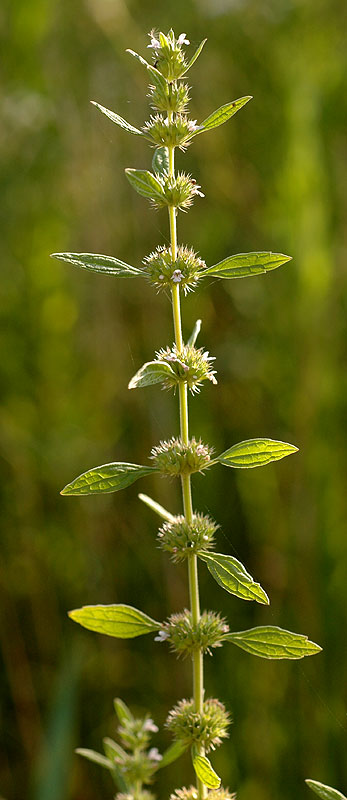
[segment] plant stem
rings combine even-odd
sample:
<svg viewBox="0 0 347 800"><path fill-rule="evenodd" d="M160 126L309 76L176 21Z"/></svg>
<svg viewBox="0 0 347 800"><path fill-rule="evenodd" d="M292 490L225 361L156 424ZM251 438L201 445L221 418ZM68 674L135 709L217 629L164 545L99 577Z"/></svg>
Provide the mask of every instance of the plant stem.
<svg viewBox="0 0 347 800"><path fill-rule="evenodd" d="M200 618L200 605L198 575L197 556L193 555L188 558L188 571L190 606L193 627L198 625ZM201 714L203 710L204 689L203 668L203 652L199 649L193 653L193 692L194 708L196 712ZM189 439L188 392L186 383L180 381L179 389L180 431L182 441L188 445ZM182 334L179 284L175 284L172 288L172 305L176 347L181 352L184 346ZM181 476L184 514L187 523L191 524L193 520L193 512L190 474ZM171 252L173 261L177 259L177 240L176 209L170 205L169 211ZM169 175L174 178L174 147L169 147ZM197 778L198 799L203 800L207 795L206 786ZM203 748L200 748L200 754L204 755ZM170 121L172 113L168 115Z"/></svg>

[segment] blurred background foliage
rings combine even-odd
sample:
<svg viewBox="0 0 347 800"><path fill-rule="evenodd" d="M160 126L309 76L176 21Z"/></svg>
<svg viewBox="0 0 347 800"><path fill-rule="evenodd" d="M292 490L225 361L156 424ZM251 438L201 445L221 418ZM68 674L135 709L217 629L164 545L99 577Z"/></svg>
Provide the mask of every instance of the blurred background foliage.
<svg viewBox="0 0 347 800"><path fill-rule="evenodd" d="M83 631L68 620L66 610L90 602L129 602L160 618L188 604L185 567L173 567L155 545L156 519L137 499L137 491L147 491L175 512L181 509L177 484L153 479L106 498L59 498L58 489L86 468L114 459L146 463L151 445L177 431L177 399L154 388L128 393L127 381L155 349L172 341L171 305L144 283L90 275L48 258L51 251L77 250L113 254L135 265L158 244L168 241L167 219L134 193L122 173L126 166L149 168L151 154L144 143L113 126L88 103L93 98L140 126L148 116L145 73L124 51L128 46L145 54L150 28L185 30L194 45L208 35L208 44L189 76L192 88L191 118L200 120L223 102L251 93L255 99L227 125L198 139L177 164L192 172L207 195L179 220L179 240L195 247L209 265L235 252L268 249L291 253L294 261L268 276L242 281L204 283L184 304L184 330L188 335L197 317L204 319L200 342L217 358L219 388L206 387L191 407L191 430L220 450L241 439L264 435L297 443L301 452L293 458L254 472L216 469L194 481L196 506L219 521L218 548L237 555L269 591L271 609L240 602L222 592L201 569L202 605L222 610L234 629L274 623L307 634L325 648L321 655L298 663L264 662L229 646L206 660L206 689L233 709L231 740L214 756L214 765L241 800L307 797L306 775L346 790L346 576L347 570L346 505L346 185L347 177L345 4L336 0L80 0L5 0L0 11L3 65L1 152L2 259L1 437L1 683L2 701L0 793L9 800L96 800L114 795L109 775L72 754L75 746L99 747L103 735L114 735L113 697L118 694L137 711L150 710L160 727L176 699L190 694L190 666L186 661L176 666L165 645L154 645L151 637L121 643ZM189 759L182 759L160 778L158 797L191 780ZM163 729L153 743L164 749L169 740Z"/></svg>

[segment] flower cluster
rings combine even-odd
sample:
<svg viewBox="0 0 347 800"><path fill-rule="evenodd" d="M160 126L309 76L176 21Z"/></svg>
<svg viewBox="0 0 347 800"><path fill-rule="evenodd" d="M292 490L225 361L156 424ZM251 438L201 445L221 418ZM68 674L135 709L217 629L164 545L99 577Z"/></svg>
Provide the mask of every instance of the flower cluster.
<svg viewBox="0 0 347 800"><path fill-rule="evenodd" d="M189 145L191 137L198 129L196 120L190 120L185 115L177 114L173 120L169 121L168 118L160 114L150 117L150 120L146 122L142 129L150 142L156 146L177 147L183 150Z"/></svg>
<svg viewBox="0 0 347 800"><path fill-rule="evenodd" d="M182 46L191 44L184 33L180 34L176 40L173 30L171 29L167 35L151 31L150 36L151 41L147 48L153 49L156 68L168 81L173 81L182 76L186 70L187 66L182 50Z"/></svg>
<svg viewBox="0 0 347 800"><path fill-rule="evenodd" d="M162 290L172 286L172 285L178 282L185 293L195 288L201 273L206 266L205 262L197 256L193 249L185 246L178 247L176 258L174 261L172 255L171 248L163 246L160 246L148 256L143 261L146 273L151 283L155 285L158 290Z"/></svg>
<svg viewBox="0 0 347 800"><path fill-rule="evenodd" d="M207 445L203 444L201 440L197 440L193 437L186 445L181 439L173 438L167 441L161 441L160 444L152 449L151 454L155 466L163 474L172 476L187 475L197 472L202 471L209 466L212 454L212 449Z"/></svg>
<svg viewBox="0 0 347 800"><path fill-rule="evenodd" d="M196 182L190 175L183 172L178 172L174 177L167 174L156 174L156 178L161 182L163 189L163 194L155 196L152 201L155 207L159 208L163 207L172 206L179 210L186 211L192 204L195 196L204 197L204 194L200 191L201 187Z"/></svg>
<svg viewBox="0 0 347 800"><path fill-rule="evenodd" d="M124 746L132 750L143 750L147 748L151 738L151 734L158 732L158 728L150 717L147 715L143 718L134 718L136 717L127 718L123 717L122 723L118 728L119 735Z"/></svg>
<svg viewBox="0 0 347 800"><path fill-rule="evenodd" d="M179 655L188 656L198 649L211 655L211 648L219 647L222 643L222 638L224 634L228 633L229 627L224 619L217 613L210 611L204 611L201 616L199 622L194 626L191 613L187 609L180 613L171 615L168 620L162 627L162 632L173 650Z"/></svg>
<svg viewBox="0 0 347 800"><path fill-rule="evenodd" d="M169 800L198 800L198 792L196 786L190 786L189 788L183 787L174 791L170 796ZM208 791L207 796L208 800L236 800L236 794L230 794L229 789L225 789L221 786L219 789L213 790Z"/></svg>
<svg viewBox="0 0 347 800"><path fill-rule="evenodd" d="M215 384L217 383L215 376L216 371L211 369L210 363L215 360L209 353L201 348L197 348L193 345L185 345L180 352L175 343L172 348L168 348L162 349L156 353L157 359L168 363L171 367L173 374L168 375L164 382L164 387L169 388L175 387L179 382L185 382L192 393L199 393L203 380L208 380Z"/></svg>
<svg viewBox="0 0 347 800"><path fill-rule="evenodd" d="M154 85L150 85L148 96L151 102L151 106L156 110L165 112L170 111L181 114L185 112L190 99L189 94L189 86L186 84L181 82L173 83L166 83L165 84L161 83Z"/></svg>
<svg viewBox="0 0 347 800"><path fill-rule="evenodd" d="M173 521L165 521L159 530L158 535L158 541L161 548L172 555L172 560L176 563L196 554L201 551L211 549L214 544L214 536L218 526L214 521L207 516L199 513L194 515L192 522L187 522L184 516L176 516Z"/></svg>
<svg viewBox="0 0 347 800"><path fill-rule="evenodd" d="M203 712L200 714L194 710L194 704L193 700L181 700L169 713L166 723L167 728L170 730L175 739L180 741L187 746L195 745L204 748L206 752L214 748L220 744L222 739L228 736L227 730L230 723L230 716L226 711L224 705L219 701L215 699L207 699L203 705Z"/></svg>

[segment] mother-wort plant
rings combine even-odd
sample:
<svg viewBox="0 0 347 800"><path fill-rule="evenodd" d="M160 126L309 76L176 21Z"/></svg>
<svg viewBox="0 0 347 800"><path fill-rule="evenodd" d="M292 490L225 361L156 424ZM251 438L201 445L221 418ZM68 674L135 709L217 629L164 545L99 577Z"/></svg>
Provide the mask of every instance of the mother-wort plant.
<svg viewBox="0 0 347 800"><path fill-rule="evenodd" d="M152 783L155 773L190 748L197 787L178 789L173 797L178 800L210 797L214 800L229 800L230 792L224 789L206 754L215 749L227 735L230 718L223 704L217 699L204 697L203 655L226 643L231 643L256 656L269 659L297 659L319 652L321 648L303 635L268 625L241 631L231 631L225 619L213 611L200 611L198 561L205 565L216 582L229 593L244 600L270 604L266 592L253 578L242 563L231 555L214 552L215 521L192 508L191 475L220 464L232 468L255 468L283 458L298 450L293 445L267 438L251 439L234 444L216 456L211 447L189 434L188 411L188 388L193 396L205 380L216 384L213 360L205 349L195 346L202 322L198 320L189 339L183 340L181 322L181 298L207 276L232 279L267 273L290 260L290 256L269 252L244 253L230 256L210 267L190 247L178 244L176 224L179 210L186 211L197 197L203 196L199 186L190 174L175 171L175 148L185 150L194 138L225 123L252 98L247 96L225 104L199 123L188 116L189 88L184 78L204 48L205 39L188 61L184 47L190 43L183 32L177 37L172 30L167 33L151 33L149 47L153 54L153 65L129 49L150 77L149 96L154 113L142 128L135 127L117 114L96 103L97 108L113 122L125 130L148 141L154 150L151 170L126 168L126 175L133 188L157 208L168 208L171 246L160 245L144 259L141 267L131 266L115 257L85 253L55 253L55 257L85 269L117 277L145 278L157 290L171 297L175 340L172 346L162 348L138 370L129 383L130 389L159 384L166 388L178 388L180 433L152 448L150 465L116 462L92 468L75 479L62 490L62 495L82 495L115 492L128 486L140 478L157 473L181 478L183 513L175 516L146 495L139 496L163 521L158 534L158 544L176 563L186 560L188 569L190 609L174 614L164 621L154 620L141 610L121 604L86 606L70 612L70 617L88 629L114 637L129 638L157 631L156 642L167 641L174 653L191 657L193 672L193 697L181 700L169 713L166 724L175 741L161 757L155 748L148 749L150 734L157 729L151 718L136 719L122 701L115 701L121 745L109 739L104 740L105 756L84 750L78 751L111 770L120 793L136 800L150 795L143 787Z"/></svg>

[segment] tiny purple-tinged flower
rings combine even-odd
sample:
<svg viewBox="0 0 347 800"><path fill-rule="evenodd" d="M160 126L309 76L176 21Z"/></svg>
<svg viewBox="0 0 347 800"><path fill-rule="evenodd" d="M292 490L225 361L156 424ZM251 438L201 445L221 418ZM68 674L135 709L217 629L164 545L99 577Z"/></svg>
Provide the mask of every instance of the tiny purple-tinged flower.
<svg viewBox="0 0 347 800"><path fill-rule="evenodd" d="M190 42L186 37L186 33L181 33L178 38L177 43L180 46L184 45L182 44L189 45L190 43Z"/></svg>
<svg viewBox="0 0 347 800"><path fill-rule="evenodd" d="M162 755L159 753L158 748L154 747L150 749L148 753L148 756L150 760L156 762L160 762L162 759Z"/></svg>
<svg viewBox="0 0 347 800"><path fill-rule="evenodd" d="M145 731L157 733L159 729L158 728L158 727L151 718L147 718L149 719L146 719L143 726L143 730Z"/></svg>
<svg viewBox="0 0 347 800"><path fill-rule="evenodd" d="M154 639L154 641L162 642L166 640L167 640L168 636L168 632L167 634L164 630L160 630L158 634Z"/></svg>

